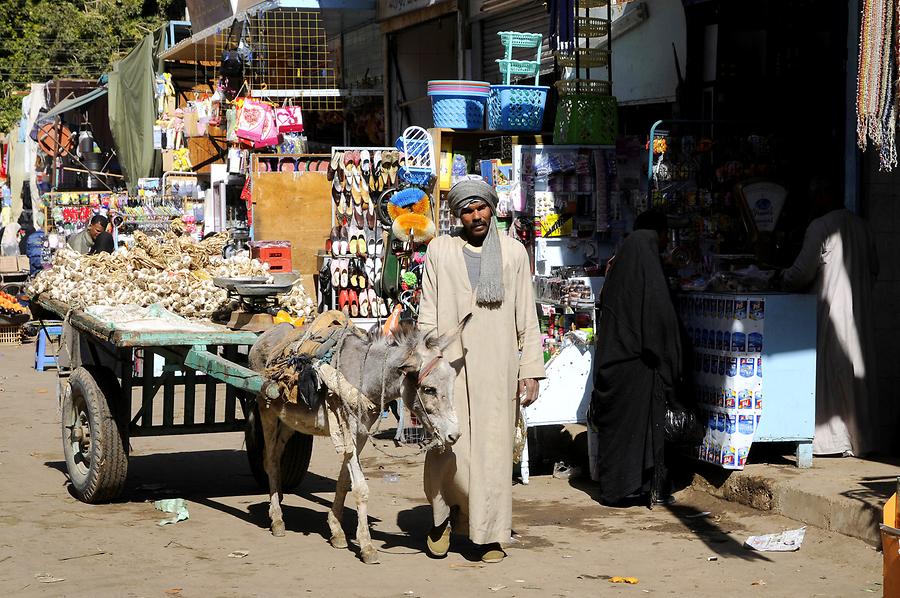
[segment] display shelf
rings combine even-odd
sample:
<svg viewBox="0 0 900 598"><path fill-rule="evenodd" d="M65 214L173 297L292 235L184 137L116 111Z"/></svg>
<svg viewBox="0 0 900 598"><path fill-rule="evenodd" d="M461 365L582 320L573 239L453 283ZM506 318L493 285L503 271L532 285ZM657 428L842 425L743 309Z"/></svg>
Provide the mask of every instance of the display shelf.
<svg viewBox="0 0 900 598"><path fill-rule="evenodd" d="M594 312L597 308L596 304L592 303L590 305L586 304L578 305L570 305L560 302L542 299L537 299L536 303L540 305L567 310L566 313L585 312Z"/></svg>

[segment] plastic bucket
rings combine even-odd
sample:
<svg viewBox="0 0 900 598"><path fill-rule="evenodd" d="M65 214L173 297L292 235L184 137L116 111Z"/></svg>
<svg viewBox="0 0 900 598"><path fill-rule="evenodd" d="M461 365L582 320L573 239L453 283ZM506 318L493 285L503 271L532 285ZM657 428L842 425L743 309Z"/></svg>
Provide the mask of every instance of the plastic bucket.
<svg viewBox="0 0 900 598"><path fill-rule="evenodd" d="M493 85L490 90L489 111L489 126L490 130L507 131L540 132L542 128L544 112L547 96L550 88L543 86L501 85Z"/></svg>

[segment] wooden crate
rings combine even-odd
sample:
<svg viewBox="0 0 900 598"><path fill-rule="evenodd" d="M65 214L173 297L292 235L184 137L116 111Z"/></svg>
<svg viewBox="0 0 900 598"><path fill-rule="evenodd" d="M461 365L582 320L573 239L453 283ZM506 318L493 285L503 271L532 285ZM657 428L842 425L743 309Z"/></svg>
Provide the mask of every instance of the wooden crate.
<svg viewBox="0 0 900 598"><path fill-rule="evenodd" d="M21 344L22 334L22 325L0 325L0 346L16 346Z"/></svg>

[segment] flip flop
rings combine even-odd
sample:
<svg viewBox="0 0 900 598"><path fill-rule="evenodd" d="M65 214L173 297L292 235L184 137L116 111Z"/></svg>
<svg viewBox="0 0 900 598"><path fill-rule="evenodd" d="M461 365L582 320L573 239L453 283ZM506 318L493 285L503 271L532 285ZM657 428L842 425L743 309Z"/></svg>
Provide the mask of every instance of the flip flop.
<svg viewBox="0 0 900 598"><path fill-rule="evenodd" d="M385 151L382 153L381 174L382 188L383 188L389 185L389 175L391 163L391 151Z"/></svg>
<svg viewBox="0 0 900 598"><path fill-rule="evenodd" d="M349 266L348 270L349 272L348 283L350 288L358 288L358 269L356 264L354 260L349 260Z"/></svg>
<svg viewBox="0 0 900 598"><path fill-rule="evenodd" d="M342 153L337 151L333 153L331 160L328 162L328 167L326 177L330 181L336 178L336 172L338 168L338 162L342 157Z"/></svg>
<svg viewBox="0 0 900 598"><path fill-rule="evenodd" d="M360 190L362 198L362 203L367 204L371 202L371 198L369 186L367 182L366 178L360 178Z"/></svg>
<svg viewBox="0 0 900 598"><path fill-rule="evenodd" d="M396 186L397 180L397 174L399 170L399 152L392 152L392 158L390 167L389 172L389 182L391 186Z"/></svg>
<svg viewBox="0 0 900 598"><path fill-rule="evenodd" d="M355 204L353 208L353 217L356 224L358 228L364 228L365 224L365 219L363 213L361 204Z"/></svg>
<svg viewBox="0 0 900 598"><path fill-rule="evenodd" d="M336 289L340 287L340 260L336 259L332 259L330 263L331 283L332 287Z"/></svg>
<svg viewBox="0 0 900 598"><path fill-rule="evenodd" d="M340 247L340 237L339 228L336 226L332 228L330 236L326 242L326 251L334 256L338 254Z"/></svg>
<svg viewBox="0 0 900 598"><path fill-rule="evenodd" d="M359 311L360 317L367 318L369 317L369 305L368 294L363 290L359 295Z"/></svg>
<svg viewBox="0 0 900 598"><path fill-rule="evenodd" d="M371 155L368 149L363 149L360 153L360 169L362 174L365 178L369 177L371 170Z"/></svg>
<svg viewBox="0 0 900 598"><path fill-rule="evenodd" d="M374 271L374 275L373 279L376 284L381 282L382 274L383 263L381 257L376 257L374 261L374 266L373 264Z"/></svg>
<svg viewBox="0 0 900 598"><path fill-rule="evenodd" d="M348 253L349 240L348 231L346 226L342 226L340 229L340 255L347 255Z"/></svg>
<svg viewBox="0 0 900 598"><path fill-rule="evenodd" d="M355 176L350 178L350 192L352 196L354 203L359 204L362 202L362 195L360 187L357 181Z"/></svg>
<svg viewBox="0 0 900 598"><path fill-rule="evenodd" d="M355 318L359 316L359 304L357 292L353 290L348 291L349 300L350 316Z"/></svg>
<svg viewBox="0 0 900 598"><path fill-rule="evenodd" d="M343 259L342 258L340 268L340 282L339 287L346 289L349 284L349 275L348 271L349 265L349 260Z"/></svg>
<svg viewBox="0 0 900 598"><path fill-rule="evenodd" d="M373 203L370 203L366 212L366 217L368 228L375 231L376 225L376 215L374 205Z"/></svg>

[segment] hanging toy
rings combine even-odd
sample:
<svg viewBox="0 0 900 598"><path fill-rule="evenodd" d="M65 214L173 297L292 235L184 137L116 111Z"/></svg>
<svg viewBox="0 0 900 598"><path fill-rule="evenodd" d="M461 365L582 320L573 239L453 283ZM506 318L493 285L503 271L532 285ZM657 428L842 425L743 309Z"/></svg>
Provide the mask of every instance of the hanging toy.
<svg viewBox="0 0 900 598"><path fill-rule="evenodd" d="M418 283L418 277L414 272L408 271L402 274L401 281L401 288L404 290L409 290L417 287Z"/></svg>
<svg viewBox="0 0 900 598"><path fill-rule="evenodd" d="M398 239L405 242L426 243L433 239L436 231L435 226L430 217L431 209L431 204L429 196L418 188L409 188L400 191L391 196L388 203L388 213L393 221L392 228L393 235Z"/></svg>

